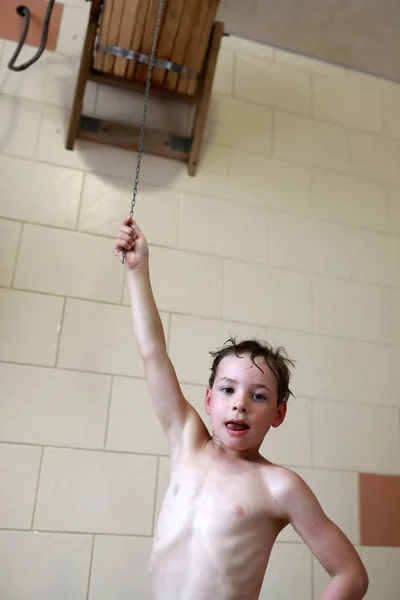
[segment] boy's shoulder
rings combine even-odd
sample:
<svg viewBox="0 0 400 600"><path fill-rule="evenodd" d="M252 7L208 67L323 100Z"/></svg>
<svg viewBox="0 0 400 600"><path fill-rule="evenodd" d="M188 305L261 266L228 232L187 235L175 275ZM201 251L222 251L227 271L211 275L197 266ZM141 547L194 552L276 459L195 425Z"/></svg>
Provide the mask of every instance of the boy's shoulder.
<svg viewBox="0 0 400 600"><path fill-rule="evenodd" d="M302 477L292 470L286 467L276 464L264 459L261 465L261 470L263 479L266 486L274 495L283 498L289 497L294 493L300 492L308 487Z"/></svg>

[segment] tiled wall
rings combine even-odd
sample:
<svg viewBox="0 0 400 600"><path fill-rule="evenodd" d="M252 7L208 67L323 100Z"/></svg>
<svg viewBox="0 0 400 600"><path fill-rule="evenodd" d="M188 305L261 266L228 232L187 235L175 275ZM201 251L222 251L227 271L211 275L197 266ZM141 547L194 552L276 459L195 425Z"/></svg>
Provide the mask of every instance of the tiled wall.
<svg viewBox="0 0 400 600"><path fill-rule="evenodd" d="M371 578L368 600L399 600L400 547L360 546L359 473L400 476L399 388L400 336L400 86L237 39L225 38L220 56L202 161L197 177L190 178L181 164L147 155L143 162L136 216L151 245L151 265L154 289L167 335L169 349L187 398L201 411L210 362L208 351L222 344L231 332L243 337L256 334L284 346L297 362L287 422L268 436L262 449L265 455L298 471L312 487L325 509L358 547ZM16 44L0 40L0 376L1 380L0 463L0 597L5 600L132 600L150 600L146 569L156 517L168 479L168 448L151 408L132 329L123 269L111 252L119 221L129 211L135 164L135 154L79 141L72 153L63 148L88 6L76 1L65 6L56 52L46 52L38 63L23 73L9 73L5 66ZM293 530L286 529L274 549L261 598L317 600L327 577ZM125 92L88 85L85 101L86 114L138 120L143 100ZM152 102L148 125L186 132L192 115L178 105ZM26 47L22 60L34 50Z"/></svg>

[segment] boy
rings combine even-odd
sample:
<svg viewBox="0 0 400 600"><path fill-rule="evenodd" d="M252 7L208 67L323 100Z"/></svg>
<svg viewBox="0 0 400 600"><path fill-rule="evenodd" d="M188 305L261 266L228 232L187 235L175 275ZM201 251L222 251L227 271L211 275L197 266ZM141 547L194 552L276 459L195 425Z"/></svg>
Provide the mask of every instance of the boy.
<svg viewBox="0 0 400 600"><path fill-rule="evenodd" d="M255 341L232 343L214 354L213 368L205 398L206 413L211 417L212 437L197 412L184 398L167 351L161 322L151 289L148 245L137 224L129 217L123 220L113 251L121 260L124 249L134 328L155 411L169 442L172 478L160 513L150 565L155 600L258 600L271 550L277 536L290 522L332 578L319 600L362 600L368 587L368 577L359 556L345 535L324 513L314 495L302 479L292 471L269 462L259 454L259 448L270 427L277 427L284 421L289 394L290 362L280 351Z"/></svg>

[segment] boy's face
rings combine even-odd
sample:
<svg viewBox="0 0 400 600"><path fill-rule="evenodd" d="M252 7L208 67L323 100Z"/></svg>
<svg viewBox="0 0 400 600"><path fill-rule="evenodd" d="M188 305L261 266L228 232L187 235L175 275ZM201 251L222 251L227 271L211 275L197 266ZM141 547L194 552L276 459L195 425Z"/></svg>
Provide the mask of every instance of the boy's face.
<svg viewBox="0 0 400 600"><path fill-rule="evenodd" d="M277 404L277 382L271 370L263 358L259 357L254 359L256 366L249 355L238 357L231 355L223 358L218 367L214 383L212 388L207 387L205 402L205 409L210 418L214 438L225 447L232 450L241 451L259 448L270 427L277 427L283 422L286 412L286 403Z"/></svg>

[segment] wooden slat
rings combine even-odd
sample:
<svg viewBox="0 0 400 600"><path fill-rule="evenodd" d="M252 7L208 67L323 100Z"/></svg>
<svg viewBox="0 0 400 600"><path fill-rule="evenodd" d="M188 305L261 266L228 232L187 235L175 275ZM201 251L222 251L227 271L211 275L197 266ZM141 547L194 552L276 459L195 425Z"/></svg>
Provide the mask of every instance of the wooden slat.
<svg viewBox="0 0 400 600"><path fill-rule="evenodd" d="M114 75L93 71L88 75L87 80L117 88L126 89L135 92L143 94L145 88L145 84L130 80L125 77L119 77ZM156 84L152 84L151 95L172 100L186 104L194 104L198 101L196 96L188 96L179 94L175 91L170 91Z"/></svg>
<svg viewBox="0 0 400 600"><path fill-rule="evenodd" d="M119 33L121 24L122 16L124 5L124 0L113 0L113 5L110 25L109 27L107 39L107 44L111 46L116 46L118 42ZM115 56L111 54L106 54L104 60L103 71L112 74L115 60Z"/></svg>
<svg viewBox="0 0 400 600"><path fill-rule="evenodd" d="M170 60L172 52L182 15L185 2L185 0L169 0L166 13L165 14L162 29L160 33L159 42L157 50L157 58L166 60ZM165 69L154 67L152 75L152 83L159 85L163 85L166 74L166 70Z"/></svg>
<svg viewBox="0 0 400 600"><path fill-rule="evenodd" d="M186 67L197 71L201 71L209 43L220 0L211 0L203 3L207 5L205 11L203 8L193 29L189 45L183 63ZM181 75L178 83L177 92L191 95L195 93L197 82L197 78L191 78Z"/></svg>
<svg viewBox="0 0 400 600"><path fill-rule="evenodd" d="M135 127L125 124L121 124L109 121L91 118L90 121L90 128L84 128L81 123L78 133L78 138L124 149L133 150L138 150L140 135L140 128ZM190 153L172 149L172 138L170 133L148 130L146 136L144 152L167 158L177 159L187 162ZM132 164L132 173L134 168Z"/></svg>
<svg viewBox="0 0 400 600"><path fill-rule="evenodd" d="M193 128L192 143L188 165L188 171L190 175L194 175L197 169L203 138L205 125L207 118L212 88L219 51L220 45L224 30L224 23L216 21L214 25L211 38L211 41L206 59L204 77L201 83L201 89Z"/></svg>
<svg viewBox="0 0 400 600"><path fill-rule="evenodd" d="M112 16L113 4L113 0L105 0L103 6L103 10L101 18L100 30L98 40L98 44L107 44L108 34ZM97 70L102 71L103 69L105 58L105 54L101 52L96 52L94 60L94 68Z"/></svg>
<svg viewBox="0 0 400 600"><path fill-rule="evenodd" d="M134 31L139 5L139 0L125 0L117 45L123 49L134 50L137 50L131 47L131 42L133 38ZM120 57L116 57L113 72L116 76L125 76L126 71L128 64L128 60Z"/></svg>
<svg viewBox="0 0 400 600"><path fill-rule="evenodd" d="M146 21L149 8L149 0L139 0L139 4L138 8L137 15L132 41L129 48L136 51L140 51ZM137 62L133 61L129 61L126 74L126 78L133 79L135 75Z"/></svg>
<svg viewBox="0 0 400 600"><path fill-rule="evenodd" d="M171 56L170 60L178 64L183 64L184 57L188 46L192 30L195 23L199 8L199 0L186 0L185 4ZM164 84L167 89L175 90L179 78L179 74L171 72L168 72Z"/></svg>
<svg viewBox="0 0 400 600"><path fill-rule="evenodd" d="M159 0L149 0L149 10L147 16L141 47L141 52L146 55L150 56L152 51L153 42L158 11ZM147 77L149 66L138 62L135 76L135 80L139 82L145 82ZM164 5L162 19L165 12L165 3ZM161 20L160 31L162 28L162 22Z"/></svg>

